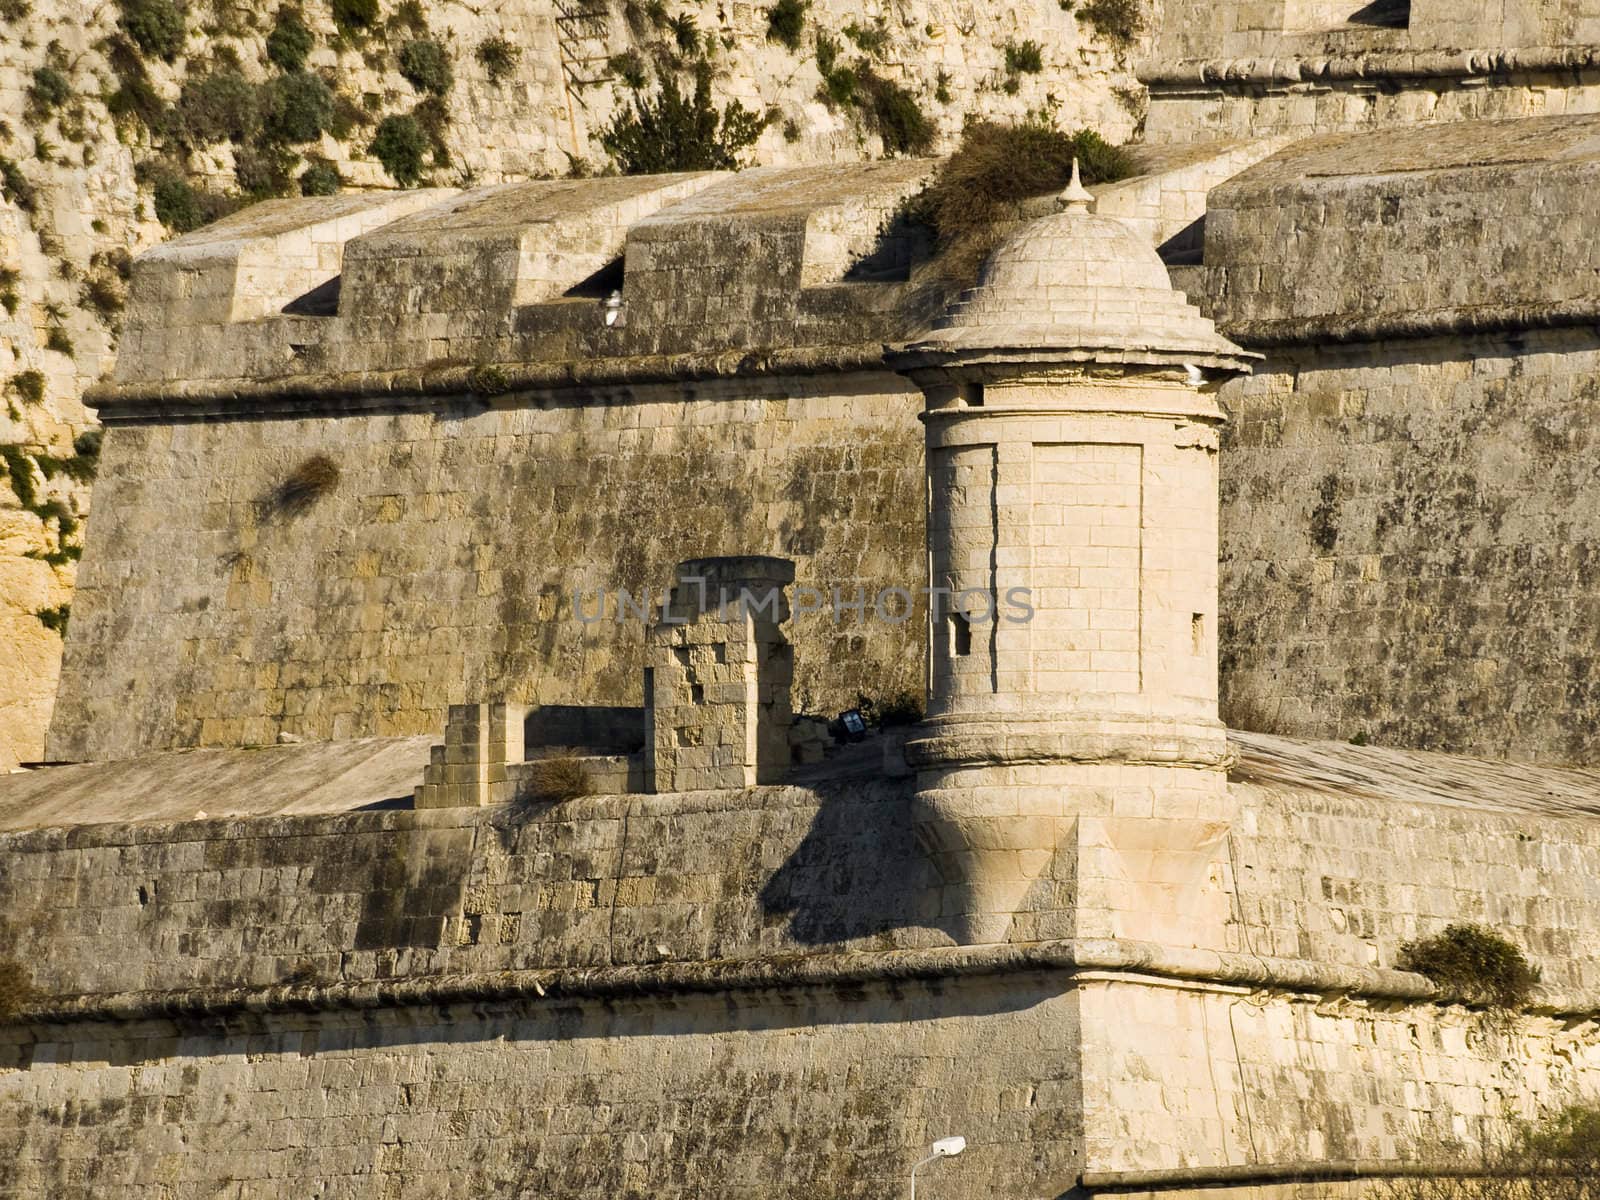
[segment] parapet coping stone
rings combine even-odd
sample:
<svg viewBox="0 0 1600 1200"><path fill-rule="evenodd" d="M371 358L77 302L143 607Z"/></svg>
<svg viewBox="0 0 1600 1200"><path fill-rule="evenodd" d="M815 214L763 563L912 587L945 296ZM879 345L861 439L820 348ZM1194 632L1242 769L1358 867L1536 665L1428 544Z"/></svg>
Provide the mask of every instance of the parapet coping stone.
<svg viewBox="0 0 1600 1200"><path fill-rule="evenodd" d="M1237 989L1385 1002L1481 1005L1441 989L1421 975L1394 969L1342 967L1305 960L1205 949L1178 948L1128 939L1063 939L1046 941L921 949L754 956L740 959L663 962L621 966L510 970L404 977L325 985L290 983L262 987L123 992L47 998L25 1006L11 1021L13 1026L69 1025L83 1022L206 1019L277 1013L347 1011L494 1003L562 1002L710 993L733 995L799 988L833 987L1035 973L1065 973L1081 982L1157 982L1169 986ZM1600 1014L1600 995L1558 993L1541 989L1519 1012L1532 1015L1591 1019Z"/></svg>
<svg viewBox="0 0 1600 1200"><path fill-rule="evenodd" d="M1458 79L1510 74L1600 69L1600 46L1540 46L1515 48L1379 50L1362 53L1190 58L1146 63L1137 70L1138 80L1153 89L1162 90L1324 82L1365 82L1375 86L1386 80Z"/></svg>

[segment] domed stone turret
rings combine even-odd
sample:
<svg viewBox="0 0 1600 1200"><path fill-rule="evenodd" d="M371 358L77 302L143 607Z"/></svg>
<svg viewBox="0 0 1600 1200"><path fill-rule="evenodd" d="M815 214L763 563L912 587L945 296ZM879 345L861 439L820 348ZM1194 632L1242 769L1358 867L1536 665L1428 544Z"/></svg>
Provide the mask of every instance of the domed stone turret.
<svg viewBox="0 0 1600 1200"><path fill-rule="evenodd" d="M1137 845L1147 867L1158 852L1190 853L1202 827L1222 816L1228 748L1216 711L1217 429L1223 419L1210 387L1250 361L1173 289L1156 251L1116 219L1093 215L1075 170L1060 213L1025 225L996 249L980 279L924 337L890 352L891 365L917 382L927 397L928 541L931 581L928 718L908 750L918 770L924 830L950 886L946 907L952 932L962 941L1030 940L1049 936L1132 936L1188 944L1206 941L1204 918L1166 883L1133 896L1118 845ZM1075 887L1072 898L1028 899L1035 888ZM1064 913L1073 914L1071 929L1041 928ZM1077 839L1076 858L1060 852Z"/></svg>
<svg viewBox="0 0 1600 1200"><path fill-rule="evenodd" d="M1073 180L1062 196L1062 211L1026 224L1001 243L985 265L978 286L963 293L927 336L906 347L906 351L1010 351L1035 362L1043 355L1067 361L1170 362L1176 357L1199 366L1235 367L1248 355L1216 333L1213 324L1171 286L1166 267L1153 246L1118 219L1093 215L1087 207L1092 198L1079 182L1075 163Z"/></svg>

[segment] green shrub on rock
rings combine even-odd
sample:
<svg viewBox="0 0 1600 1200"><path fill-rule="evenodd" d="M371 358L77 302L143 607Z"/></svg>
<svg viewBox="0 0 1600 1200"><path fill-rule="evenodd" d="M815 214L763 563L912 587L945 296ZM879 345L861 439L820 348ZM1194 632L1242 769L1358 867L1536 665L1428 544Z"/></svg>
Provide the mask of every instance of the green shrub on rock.
<svg viewBox="0 0 1600 1200"><path fill-rule="evenodd" d="M719 113L711 98L711 69L703 60L697 65L694 95L685 98L671 74L664 78L656 98L635 95L631 109L620 110L598 139L625 174L650 174L679 171L736 169L740 165L739 154L757 140L766 124L766 117L747 111L738 101L732 101Z"/></svg>
<svg viewBox="0 0 1600 1200"><path fill-rule="evenodd" d="M936 127L923 111L920 101L908 89L869 70L859 75L859 93L857 103L861 105L868 126L881 136L885 153L893 155L912 155L927 154L932 148Z"/></svg>
<svg viewBox="0 0 1600 1200"><path fill-rule="evenodd" d="M347 34L365 30L373 26L379 18L379 7L378 0L332 0L332 16L339 29Z"/></svg>
<svg viewBox="0 0 1600 1200"><path fill-rule="evenodd" d="M52 66L44 66L34 70L29 90L29 98L32 105L41 112L50 112L67 102L72 96L71 82L62 71Z"/></svg>
<svg viewBox="0 0 1600 1200"><path fill-rule="evenodd" d="M425 39L406 42L399 53L399 66L402 76L416 88L437 95L447 94L453 85L453 72L448 55L438 42Z"/></svg>
<svg viewBox="0 0 1600 1200"><path fill-rule="evenodd" d="M119 24L140 50L170 61L183 49L186 34L185 11L170 0L120 0L121 11Z"/></svg>
<svg viewBox="0 0 1600 1200"><path fill-rule="evenodd" d="M808 7L808 0L779 0L767 10L768 24L767 36L769 40L779 43L791 51L798 51L802 41L806 11Z"/></svg>
<svg viewBox="0 0 1600 1200"><path fill-rule="evenodd" d="M315 43L314 36L297 11L290 9L282 9L266 42L266 53L269 61L284 72L292 73L301 71Z"/></svg>
<svg viewBox="0 0 1600 1200"><path fill-rule="evenodd" d="M186 137L198 144L229 140L241 143L253 135L261 120L256 86L236 70L222 70L188 80L183 87L177 107L180 124Z"/></svg>
<svg viewBox="0 0 1600 1200"><path fill-rule="evenodd" d="M324 158L310 163L304 172L299 177L299 187L302 196L321 196L337 194L343 182L335 165Z"/></svg>
<svg viewBox="0 0 1600 1200"><path fill-rule="evenodd" d="M252 199L262 199L290 194L293 181L291 172L296 156L277 145L266 143L240 147L235 157L235 175L241 191Z"/></svg>
<svg viewBox="0 0 1600 1200"><path fill-rule="evenodd" d="M429 144L426 136L416 119L410 115L392 115L381 121L368 148L370 153L379 160L390 175L403 186L412 186L420 181Z"/></svg>
<svg viewBox="0 0 1600 1200"><path fill-rule="evenodd" d="M263 126L270 139L292 145L307 143L318 138L331 122L334 108L332 92L319 77L306 72L282 75L270 81L262 90L261 102Z"/></svg>
<svg viewBox="0 0 1600 1200"><path fill-rule="evenodd" d="M476 49L475 56L480 65L484 67L490 82L497 86L513 73L521 58L521 49L502 37L489 37L480 42Z"/></svg>

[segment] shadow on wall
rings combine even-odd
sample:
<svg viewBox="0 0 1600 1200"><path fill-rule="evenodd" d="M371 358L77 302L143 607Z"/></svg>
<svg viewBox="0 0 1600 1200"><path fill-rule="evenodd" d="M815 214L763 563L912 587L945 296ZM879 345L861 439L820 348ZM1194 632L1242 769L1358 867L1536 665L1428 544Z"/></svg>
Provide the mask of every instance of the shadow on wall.
<svg viewBox="0 0 1600 1200"><path fill-rule="evenodd" d="M954 923L941 920L942 881L915 836L917 802L908 787L903 794L868 804L850 797L826 797L804 839L765 884L759 898L767 917L788 916L787 933L799 944L814 946L878 938L886 941L894 930L928 928L955 941Z"/></svg>

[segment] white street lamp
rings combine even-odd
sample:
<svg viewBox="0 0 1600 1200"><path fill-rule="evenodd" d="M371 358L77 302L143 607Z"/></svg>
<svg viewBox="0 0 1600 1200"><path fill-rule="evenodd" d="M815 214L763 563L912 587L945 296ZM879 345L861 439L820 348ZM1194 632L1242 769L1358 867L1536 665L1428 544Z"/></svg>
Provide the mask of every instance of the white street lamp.
<svg viewBox="0 0 1600 1200"><path fill-rule="evenodd" d="M911 1169L910 1180L910 1200L916 1200L916 1173L917 1169L938 1159L958 1156L967 1147L964 1136L950 1136L935 1141L930 1148L932 1153L914 1164Z"/></svg>

